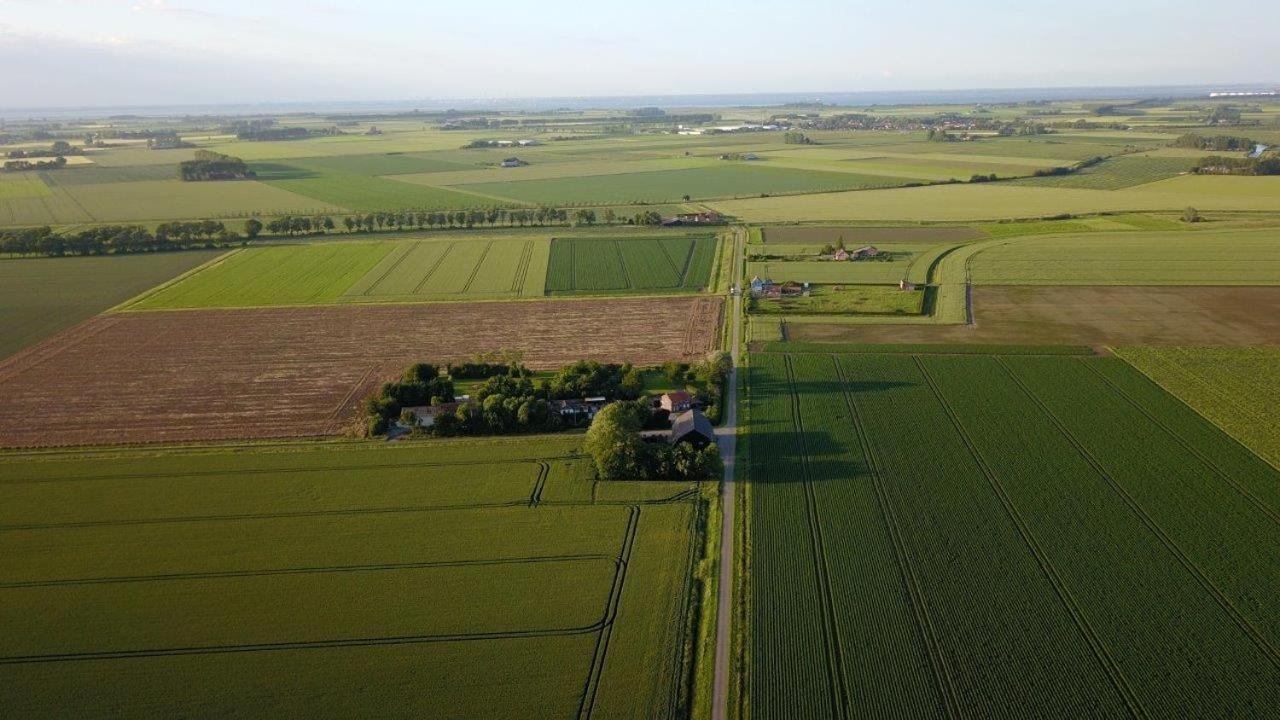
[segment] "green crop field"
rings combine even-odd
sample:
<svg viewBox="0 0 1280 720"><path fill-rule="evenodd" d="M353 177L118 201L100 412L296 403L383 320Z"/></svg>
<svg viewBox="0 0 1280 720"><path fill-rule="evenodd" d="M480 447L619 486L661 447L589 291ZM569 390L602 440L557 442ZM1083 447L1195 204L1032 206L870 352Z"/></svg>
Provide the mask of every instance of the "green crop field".
<svg viewBox="0 0 1280 720"><path fill-rule="evenodd" d="M1130 187L1175 177L1190 170L1194 163L1193 158L1157 157L1142 155L1128 155L1114 157L1098 164L1069 175L1032 178L1013 181L1014 183L1028 186L1096 189L1109 190Z"/></svg>
<svg viewBox="0 0 1280 720"><path fill-rule="evenodd" d="M749 623L746 698L751 718L942 717L1025 718L1030 707L1037 718L1122 717L1261 717L1280 703L1280 567L1270 560L1279 554L1280 473L1118 359L1062 355L753 354L749 380Z"/></svg>
<svg viewBox="0 0 1280 720"><path fill-rule="evenodd" d="M679 290L701 290L707 287L718 241L712 236L680 236L653 238L591 238L579 237L557 238L552 241L545 289L548 294L666 291Z"/></svg>
<svg viewBox="0 0 1280 720"><path fill-rule="evenodd" d="M520 296L534 297L543 295L551 242L548 238L479 238L463 240L431 240L398 243L395 248L344 293L343 299L353 301L407 300L458 297L477 299L485 297Z"/></svg>
<svg viewBox="0 0 1280 720"><path fill-rule="evenodd" d="M136 295L216 257L219 251L187 251L180 252L122 256L0 260L0 359L72 326Z"/></svg>
<svg viewBox="0 0 1280 720"><path fill-rule="evenodd" d="M159 288L130 304L130 310L214 307L243 307L329 303L338 301L353 284L376 266L396 246L394 241L359 241L254 247L235 251L222 260L176 282Z"/></svg>
<svg viewBox="0 0 1280 720"><path fill-rule="evenodd" d="M430 717L683 717L687 712L686 674L695 542L695 495L685 483L596 483L570 437L539 440L431 443L399 448L359 444L0 455L0 526L6 549L0 556L0 628L6 638L0 659L0 703L13 717L192 716L284 717L323 716Z"/></svg>
<svg viewBox="0 0 1280 720"><path fill-rule="evenodd" d="M906 182L899 178L843 173L775 168L747 163L726 163L722 166L584 177L468 184L466 190L520 202L554 204L558 203L595 204L678 201L685 195L695 198L712 198L895 186Z"/></svg>
<svg viewBox="0 0 1280 720"><path fill-rule="evenodd" d="M1280 229L1241 229L1224 231L1100 232L1063 236L1051 235L1031 237L1004 243L987 242L985 248L973 254L970 260L973 282L989 284L1048 284L1251 285L1280 283Z"/></svg>
<svg viewBox="0 0 1280 720"><path fill-rule="evenodd" d="M1275 466L1280 468L1280 347L1125 347L1117 350L1117 354L1190 406Z"/></svg>
<svg viewBox="0 0 1280 720"><path fill-rule="evenodd" d="M275 187L331 205L357 211L371 211L401 209L451 209L490 206L496 203L494 199L385 178L330 172L312 174L308 171L301 171L306 177L291 177L287 179L267 179L267 183Z"/></svg>

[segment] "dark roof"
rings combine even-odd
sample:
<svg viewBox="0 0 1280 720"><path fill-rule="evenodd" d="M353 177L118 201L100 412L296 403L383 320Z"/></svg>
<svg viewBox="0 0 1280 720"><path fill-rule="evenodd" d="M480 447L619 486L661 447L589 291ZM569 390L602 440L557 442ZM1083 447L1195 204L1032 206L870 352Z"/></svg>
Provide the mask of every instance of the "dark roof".
<svg viewBox="0 0 1280 720"><path fill-rule="evenodd" d="M709 440L714 440L714 429L710 421L701 411L693 409L677 415L673 421L671 439L673 443L694 432L701 434Z"/></svg>

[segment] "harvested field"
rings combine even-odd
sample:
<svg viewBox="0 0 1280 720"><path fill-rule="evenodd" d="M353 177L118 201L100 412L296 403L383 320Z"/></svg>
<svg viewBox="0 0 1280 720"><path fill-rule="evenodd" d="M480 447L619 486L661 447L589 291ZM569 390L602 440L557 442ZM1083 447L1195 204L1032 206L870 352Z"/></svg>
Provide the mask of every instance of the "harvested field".
<svg viewBox="0 0 1280 720"><path fill-rule="evenodd" d="M979 286L974 288L975 326L908 325L881 326L813 324L790 324L788 330L790 340L875 343L879 342L1116 345L1280 345L1280 287L1224 287L992 286Z"/></svg>
<svg viewBox="0 0 1280 720"><path fill-rule="evenodd" d="M581 358L649 364L699 356L715 347L722 299L685 297L581 301L532 301L515 304L479 303L124 313L100 316L0 363L0 446L43 446L325 435L341 432L364 395L414 361L457 362L480 352L506 348L524 350L526 364L535 369L555 368Z"/></svg>
<svg viewBox="0 0 1280 720"><path fill-rule="evenodd" d="M782 226L765 228L762 234L764 243L819 244L834 243L838 237L843 237L849 247L861 244L892 243L904 242L911 243L933 242L940 243L961 242L984 237L984 233L976 228L957 226L923 227L815 227Z"/></svg>

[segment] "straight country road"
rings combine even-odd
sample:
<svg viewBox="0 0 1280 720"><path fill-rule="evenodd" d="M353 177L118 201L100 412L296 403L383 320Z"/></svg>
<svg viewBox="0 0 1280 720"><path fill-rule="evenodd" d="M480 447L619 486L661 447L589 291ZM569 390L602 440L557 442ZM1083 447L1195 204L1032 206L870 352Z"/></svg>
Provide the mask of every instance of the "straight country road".
<svg viewBox="0 0 1280 720"><path fill-rule="evenodd" d="M717 609L717 622L712 713L712 720L725 720L728 715L730 664L730 649L732 629L732 594L734 583L734 481L737 426L737 393L740 358L742 303L741 272L743 261L745 229L736 228L734 232L735 251L734 255L731 312L731 346L732 368L727 386L724 423L716 432L717 440L724 463L724 475L721 488L722 521Z"/></svg>

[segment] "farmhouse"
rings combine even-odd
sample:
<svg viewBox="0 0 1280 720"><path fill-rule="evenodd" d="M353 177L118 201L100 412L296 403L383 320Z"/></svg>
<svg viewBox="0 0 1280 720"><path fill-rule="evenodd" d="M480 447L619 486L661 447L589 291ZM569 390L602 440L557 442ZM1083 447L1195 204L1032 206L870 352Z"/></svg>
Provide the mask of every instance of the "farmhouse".
<svg viewBox="0 0 1280 720"><path fill-rule="evenodd" d="M582 419L593 420L596 414L611 401L604 397L592 397L579 400L565 400L559 401L559 414L563 417L573 419L575 422Z"/></svg>
<svg viewBox="0 0 1280 720"><path fill-rule="evenodd" d="M528 163L516 157L505 158L501 163L501 167L506 168L513 168L527 165Z"/></svg>
<svg viewBox="0 0 1280 720"><path fill-rule="evenodd" d="M865 246L858 249L849 254L850 259L855 260L859 260L878 256L880 252L875 246Z"/></svg>
<svg viewBox="0 0 1280 720"><path fill-rule="evenodd" d="M899 289L903 291L915 291L917 288L916 284L910 282L904 279L899 281Z"/></svg>
<svg viewBox="0 0 1280 720"><path fill-rule="evenodd" d="M722 224L724 219L719 213L711 212L698 212L696 213L684 213L678 214L673 217L663 220L662 225L667 226Z"/></svg>
<svg viewBox="0 0 1280 720"><path fill-rule="evenodd" d="M681 391L662 394L659 400L659 407L664 410L670 413L681 413L692 409L692 397L689 392Z"/></svg>
<svg viewBox="0 0 1280 720"><path fill-rule="evenodd" d="M418 427L429 428L435 424L436 418L442 415L455 413L459 407L466 404L469 398L463 395L458 401L436 405L403 408L412 414Z"/></svg>
<svg viewBox="0 0 1280 720"><path fill-rule="evenodd" d="M713 426L707 417L699 410L691 409L677 416L673 422L670 440L671 444L687 443L698 449L702 449L715 442Z"/></svg>

